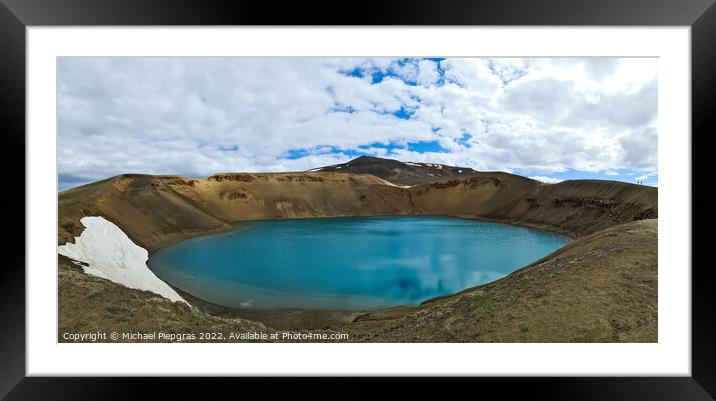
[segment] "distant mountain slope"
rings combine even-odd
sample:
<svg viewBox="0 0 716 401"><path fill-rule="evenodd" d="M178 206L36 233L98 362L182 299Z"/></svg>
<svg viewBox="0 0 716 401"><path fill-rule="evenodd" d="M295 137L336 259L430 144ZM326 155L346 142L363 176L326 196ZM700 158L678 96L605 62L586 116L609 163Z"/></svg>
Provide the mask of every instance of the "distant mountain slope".
<svg viewBox="0 0 716 401"><path fill-rule="evenodd" d="M345 163L333 165L310 170L312 172L336 172L360 174L370 174L386 180L392 183L405 186L432 182L447 178L451 178L464 177L476 173L476 171L467 167L456 167L439 164L402 162L397 160L366 156L362 156Z"/></svg>

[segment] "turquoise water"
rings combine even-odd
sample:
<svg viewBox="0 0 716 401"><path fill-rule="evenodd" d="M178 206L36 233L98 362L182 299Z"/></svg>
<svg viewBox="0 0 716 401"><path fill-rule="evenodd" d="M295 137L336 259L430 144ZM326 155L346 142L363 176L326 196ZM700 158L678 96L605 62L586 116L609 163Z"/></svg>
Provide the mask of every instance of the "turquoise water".
<svg viewBox="0 0 716 401"><path fill-rule="evenodd" d="M240 223L236 232L200 237L175 244L159 251L150 258L149 265L159 277L197 297L224 306L255 309L288 308L360 310L399 305L414 305L433 297L452 293L500 278L552 252L569 241L566 237L538 230L500 224L463 219L429 216L397 216L258 221Z"/></svg>

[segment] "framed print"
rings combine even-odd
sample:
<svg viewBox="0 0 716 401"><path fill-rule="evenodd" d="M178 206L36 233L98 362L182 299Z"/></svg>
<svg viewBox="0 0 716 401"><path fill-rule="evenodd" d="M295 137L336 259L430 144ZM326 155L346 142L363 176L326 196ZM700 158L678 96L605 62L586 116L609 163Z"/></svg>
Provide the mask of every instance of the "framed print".
<svg viewBox="0 0 716 401"><path fill-rule="evenodd" d="M692 224L708 227L712 194L699 180L708 169L693 150L709 150L706 118L712 106L715 9L710 2L634 4L555 3L538 10L516 2L486 5L375 5L322 22L311 14L296 27L295 5L276 13L255 4L86 4L67 2L6 2L2 12L7 187L4 203L21 222L8 222L8 266L3 277L3 393L11 399L80 398L136 398L135 379L75 378L88 376L470 376L478 384L517 383L533 387L532 397L551 399L710 399L716 389L709 263L696 263L692 245L709 237L692 232ZM173 387L183 392L190 380Z"/></svg>

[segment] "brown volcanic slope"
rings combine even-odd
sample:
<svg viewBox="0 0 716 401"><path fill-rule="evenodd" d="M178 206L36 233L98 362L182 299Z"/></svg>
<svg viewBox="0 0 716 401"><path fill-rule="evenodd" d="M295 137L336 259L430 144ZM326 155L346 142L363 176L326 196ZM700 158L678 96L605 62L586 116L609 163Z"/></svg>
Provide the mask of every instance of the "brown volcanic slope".
<svg viewBox="0 0 716 401"><path fill-rule="evenodd" d="M115 223L137 243L151 251L173 242L194 236L232 229L230 223L244 220L368 215L432 214L475 218L538 227L578 236L624 222L657 217L657 188L610 181L576 180L550 185L512 174L475 172L466 177L447 178L406 188L395 186L374 175L330 172L307 172L303 173L243 173L217 174L207 178L193 179L176 176L122 175L59 193L59 245L71 240L83 230L79 218L89 215L100 215Z"/></svg>
<svg viewBox="0 0 716 401"><path fill-rule="evenodd" d="M468 217L536 227L561 232L578 238L570 247L574 263L559 260L561 250L545 258L544 268L531 268L528 281L515 279L526 275L516 272L489 288L490 300L482 309L492 310L493 303L504 311L492 314L492 326L476 322L458 300L465 295L446 297L456 302L441 301L418 308L395 308L353 321L355 314L320 315L304 312L253 314L250 318L281 328L323 328L349 330L357 338L373 341L413 341L419 331L421 340L433 340L478 341L510 341L521 338L528 341L601 341L605 338L615 341L652 341L655 337L656 283L656 226L634 226L634 221L657 218L657 188L608 181L578 180L549 185L511 174L475 172L437 177L427 175L435 169L411 170L413 177L402 181L393 176L396 161L387 161L374 168L376 175L328 171L260 174L246 173L217 174L208 178L196 179L173 176L122 175L66 191L59 195L59 245L72 240L82 232L81 216L100 215L115 223L135 242L152 252L173 242L199 235L230 230L233 224L243 220L364 215L432 214ZM546 319L520 331L522 337L472 335L466 334L479 326L501 334L507 321L524 322L532 310ZM587 319L596 331L591 331L581 324L548 330L547 315L565 320L574 319L582 308L587 312ZM626 335L613 327L626 329L622 321L606 324L617 312L605 304L618 299L634 334ZM464 323L452 338L436 327L450 322L449 315ZM619 247L624 239L646 244L643 250ZM423 325L408 317L415 314L433 319ZM251 311L221 311L226 316L247 316ZM591 286L592 281L615 275L623 279L604 279L599 286ZM566 275L564 266L586 266ZM642 270L629 268L633 258L637 257ZM635 291L634 283L643 283L649 291ZM354 168L369 169L361 157ZM601 235L611 231L596 243L588 234ZM575 308L554 308L561 301ZM407 188L396 186L418 181L423 182ZM553 291L539 290L549 283ZM453 171L446 166L436 170Z"/></svg>

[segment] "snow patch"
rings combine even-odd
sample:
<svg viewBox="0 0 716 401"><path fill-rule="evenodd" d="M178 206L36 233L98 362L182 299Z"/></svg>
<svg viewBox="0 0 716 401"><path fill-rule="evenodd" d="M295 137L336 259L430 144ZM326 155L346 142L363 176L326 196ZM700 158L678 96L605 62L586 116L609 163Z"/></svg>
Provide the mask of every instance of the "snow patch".
<svg viewBox="0 0 716 401"><path fill-rule="evenodd" d="M387 185L400 188L410 188L413 186L403 186L392 183L386 180L379 177L375 177L377 178L386 185Z"/></svg>
<svg viewBox="0 0 716 401"><path fill-rule="evenodd" d="M421 164L409 162L405 162L404 164L408 164L407 165L420 167L421 165Z"/></svg>
<svg viewBox="0 0 716 401"><path fill-rule="evenodd" d="M315 169L306 170L309 172L315 172L323 170L323 168L313 168Z"/></svg>
<svg viewBox="0 0 716 401"><path fill-rule="evenodd" d="M186 302L177 292L161 280L147 267L148 253L145 249L133 243L125 233L113 223L99 216L84 217L80 220L85 229L80 236L75 238L75 244L69 243L58 247L58 253L86 264L80 265L87 274L107 279L130 288L149 291L162 296L174 302L179 301Z"/></svg>
<svg viewBox="0 0 716 401"><path fill-rule="evenodd" d="M343 167L341 166L338 166L334 168L338 169L341 169Z"/></svg>

